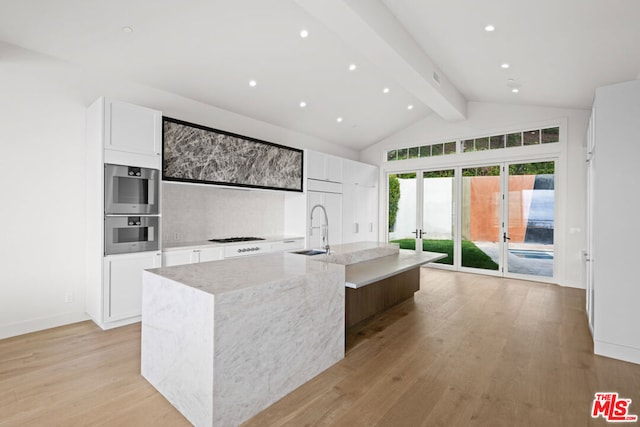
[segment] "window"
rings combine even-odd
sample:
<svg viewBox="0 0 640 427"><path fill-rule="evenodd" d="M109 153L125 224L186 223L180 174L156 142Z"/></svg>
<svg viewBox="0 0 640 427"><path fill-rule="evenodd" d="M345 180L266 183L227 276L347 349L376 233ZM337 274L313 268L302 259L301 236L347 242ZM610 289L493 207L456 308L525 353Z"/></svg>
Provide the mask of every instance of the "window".
<svg viewBox="0 0 640 427"><path fill-rule="evenodd" d="M487 136L480 137L462 140L460 142L460 149L461 153L489 150L501 149L559 142L559 127L551 127L553 128L535 129L499 135ZM446 142L440 142L428 145L417 146L406 148L387 150L387 161L391 161L457 154L457 141L448 141Z"/></svg>

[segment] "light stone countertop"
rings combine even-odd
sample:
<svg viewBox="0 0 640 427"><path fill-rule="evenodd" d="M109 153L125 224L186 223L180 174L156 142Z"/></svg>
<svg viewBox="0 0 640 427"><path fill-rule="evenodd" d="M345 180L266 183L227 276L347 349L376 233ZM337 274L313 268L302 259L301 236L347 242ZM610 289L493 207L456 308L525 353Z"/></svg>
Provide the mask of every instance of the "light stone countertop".
<svg viewBox="0 0 640 427"><path fill-rule="evenodd" d="M346 266L346 276L345 286L352 288L359 288L392 276L409 270L418 266L444 258L448 255L441 253L427 252L401 249L397 255L390 255L361 262L352 264Z"/></svg>
<svg viewBox="0 0 640 427"><path fill-rule="evenodd" d="M237 291L276 282L282 282L303 277L308 274L344 271L344 266L326 262L306 256L280 252L256 256L242 257L222 260L150 269L146 271L213 295Z"/></svg>
<svg viewBox="0 0 640 427"><path fill-rule="evenodd" d="M379 242L358 242L332 246L330 255L323 254L310 256L281 252L270 253L258 256L232 258L224 260L149 269L150 272L213 295L241 290L275 282L281 282L311 274L332 271L345 270L345 286L352 288L359 288L418 266L444 258L447 254L406 250L400 250L397 244L390 244ZM202 246L222 246L219 244L210 242ZM173 250L186 249L181 246ZM281 241L282 239L261 241ZM188 246L193 249L198 246Z"/></svg>
<svg viewBox="0 0 640 427"><path fill-rule="evenodd" d="M280 242L290 240L304 240L303 236L277 236L273 237L269 237L262 240L243 242L231 242L227 243L211 242L207 240L200 241L178 242L163 242L162 251L166 252L182 250L197 249L201 249L209 247L221 247L235 245L243 245L254 243L256 244L261 243L269 243Z"/></svg>

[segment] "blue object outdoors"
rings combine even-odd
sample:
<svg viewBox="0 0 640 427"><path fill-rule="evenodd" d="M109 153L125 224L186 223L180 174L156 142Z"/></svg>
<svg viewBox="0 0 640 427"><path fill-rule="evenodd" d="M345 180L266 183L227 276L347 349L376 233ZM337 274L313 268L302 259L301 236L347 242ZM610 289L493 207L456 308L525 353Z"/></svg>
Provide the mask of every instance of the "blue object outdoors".
<svg viewBox="0 0 640 427"><path fill-rule="evenodd" d="M542 174L536 175L533 190L525 238L525 243L553 244L554 218L555 190L554 192L554 174Z"/></svg>

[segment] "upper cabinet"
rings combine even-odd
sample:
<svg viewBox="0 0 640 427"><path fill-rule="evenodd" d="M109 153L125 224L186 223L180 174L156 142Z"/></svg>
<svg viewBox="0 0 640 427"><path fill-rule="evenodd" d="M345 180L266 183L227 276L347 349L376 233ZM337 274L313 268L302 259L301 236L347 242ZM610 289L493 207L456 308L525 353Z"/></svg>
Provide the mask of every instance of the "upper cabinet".
<svg viewBox="0 0 640 427"><path fill-rule="evenodd" d="M306 151L307 161L307 178L311 179L334 182L340 183L343 182L343 163L344 159L334 156L318 152L308 150Z"/></svg>
<svg viewBox="0 0 640 427"><path fill-rule="evenodd" d="M162 113L156 110L106 98L99 98L89 109L101 109L103 125L101 137L104 149L104 163L131 165L160 169L161 165L162 143Z"/></svg>
<svg viewBox="0 0 640 427"><path fill-rule="evenodd" d="M342 175L344 183L373 188L378 186L378 167L371 165L346 159L343 159L342 165L343 169Z"/></svg>

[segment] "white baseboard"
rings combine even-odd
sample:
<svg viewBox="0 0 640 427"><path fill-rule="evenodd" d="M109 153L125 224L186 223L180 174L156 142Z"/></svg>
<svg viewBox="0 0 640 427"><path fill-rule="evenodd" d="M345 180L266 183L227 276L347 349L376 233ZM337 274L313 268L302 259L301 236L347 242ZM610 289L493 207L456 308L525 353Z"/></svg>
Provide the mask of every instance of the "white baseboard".
<svg viewBox="0 0 640 427"><path fill-rule="evenodd" d="M65 313L51 317L35 319L4 325L0 325L0 339L2 339L34 332L83 321L91 319L86 313L75 313Z"/></svg>
<svg viewBox="0 0 640 427"><path fill-rule="evenodd" d="M633 363L640 364L640 349L613 344L600 341L594 341L594 352L595 354L608 357Z"/></svg>

